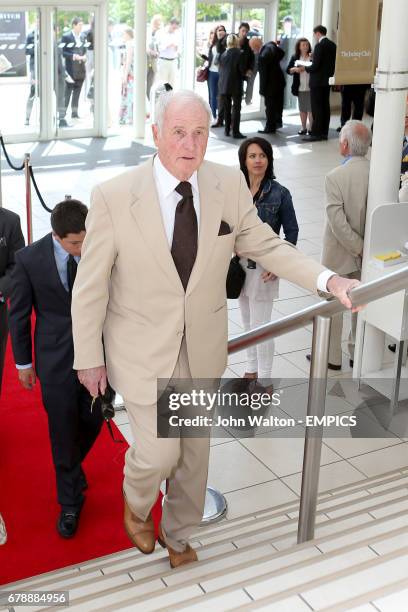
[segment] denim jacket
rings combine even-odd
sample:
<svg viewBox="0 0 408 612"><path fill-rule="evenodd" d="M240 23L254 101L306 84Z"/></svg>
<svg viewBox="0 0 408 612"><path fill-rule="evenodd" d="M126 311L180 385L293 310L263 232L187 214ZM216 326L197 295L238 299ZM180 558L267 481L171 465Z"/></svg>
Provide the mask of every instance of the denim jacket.
<svg viewBox="0 0 408 612"><path fill-rule="evenodd" d="M299 230L291 195L288 189L281 185L275 180L268 180L265 184L261 193L258 199L255 203L258 211L258 215L263 222L268 223L275 233L279 234L282 227L284 234L284 239L296 246Z"/></svg>

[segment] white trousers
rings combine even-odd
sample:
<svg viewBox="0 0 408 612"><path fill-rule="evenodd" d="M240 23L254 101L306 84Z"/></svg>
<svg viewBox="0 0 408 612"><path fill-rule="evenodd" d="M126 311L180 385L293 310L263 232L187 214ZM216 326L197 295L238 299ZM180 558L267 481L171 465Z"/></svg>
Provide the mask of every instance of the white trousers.
<svg viewBox="0 0 408 612"><path fill-rule="evenodd" d="M174 90L175 84L176 83L178 63L177 59L171 60L167 60L159 58L157 62L157 67L156 80L155 78L156 85L167 83L171 85Z"/></svg>
<svg viewBox="0 0 408 612"><path fill-rule="evenodd" d="M258 345L254 345L247 349L247 361L246 372L258 372L258 379L269 379L272 375L272 365L275 345L274 338ZM242 320L245 331L248 331L260 325L270 322L273 305L273 301L261 301L245 296L240 296L239 301Z"/></svg>

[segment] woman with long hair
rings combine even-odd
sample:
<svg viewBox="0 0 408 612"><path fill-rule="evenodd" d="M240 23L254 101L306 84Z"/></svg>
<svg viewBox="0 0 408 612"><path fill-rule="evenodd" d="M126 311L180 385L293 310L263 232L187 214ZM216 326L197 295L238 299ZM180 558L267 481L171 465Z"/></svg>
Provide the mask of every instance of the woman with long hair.
<svg viewBox="0 0 408 612"><path fill-rule="evenodd" d="M222 25L218 25L212 32L212 37L210 34L208 49L208 56L204 55L200 56L208 62L208 80L209 102L214 120L217 119L218 101L219 62L220 55L226 50L226 28ZM217 123L212 127L220 127Z"/></svg>
<svg viewBox="0 0 408 612"><path fill-rule="evenodd" d="M298 237L298 225L290 191L275 180L273 161L273 151L272 146L266 139L259 137L248 138L241 145L238 151L240 166L252 195L254 204L257 208L258 215L263 222L268 224L277 235L283 229L284 239L295 245ZM239 302L244 329L248 331L260 325L270 322L273 304L273 300L279 297L279 279L273 274L267 271L259 264L250 260L241 258L240 262L246 273L245 282L239 298ZM267 382L272 376L272 364L274 352L274 339L266 342L247 348L247 364L244 378L256 379L267 388L271 384Z"/></svg>
<svg viewBox="0 0 408 612"><path fill-rule="evenodd" d="M297 134L304 135L311 132L313 120L311 110L310 92L309 79L310 75L304 70L302 71L295 65L297 60L306 61L310 61L312 52L311 44L307 38L299 38L296 43L294 55L291 58L286 71L288 74L293 75L293 80L291 90L293 95L298 97L298 104L301 123L301 129ZM307 121L309 118L309 127L307 130Z"/></svg>

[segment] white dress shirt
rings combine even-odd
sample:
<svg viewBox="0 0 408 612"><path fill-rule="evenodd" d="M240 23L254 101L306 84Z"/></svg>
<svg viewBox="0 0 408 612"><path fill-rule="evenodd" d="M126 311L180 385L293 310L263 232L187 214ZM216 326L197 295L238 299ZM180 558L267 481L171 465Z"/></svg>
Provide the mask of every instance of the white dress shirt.
<svg viewBox="0 0 408 612"><path fill-rule="evenodd" d="M180 181L176 178L165 168L160 160L157 154L154 159L154 177L158 193L164 227L170 249L172 244L175 220L175 215L177 204L183 197L175 191ZM198 232L200 227L200 203L198 185L197 172L194 172L188 181L192 187L194 208L196 212Z"/></svg>
<svg viewBox="0 0 408 612"><path fill-rule="evenodd" d="M164 227L170 250L172 244L174 228L176 207L178 203L183 197L174 190L181 181L176 178L165 168L160 160L157 154L154 159L154 177L158 193L163 222ZM197 226L199 232L200 222L200 203L198 185L197 172L194 172L189 181L192 186L194 207L197 215ZM326 270L318 276L317 283L317 288L323 292L327 292L327 281L337 273L330 270Z"/></svg>
<svg viewBox="0 0 408 612"><path fill-rule="evenodd" d="M164 58L168 60L176 60L180 53L180 34L179 30L171 32L166 29L164 30L160 30L157 36L157 41L159 53L159 58ZM174 44L177 48L170 46Z"/></svg>

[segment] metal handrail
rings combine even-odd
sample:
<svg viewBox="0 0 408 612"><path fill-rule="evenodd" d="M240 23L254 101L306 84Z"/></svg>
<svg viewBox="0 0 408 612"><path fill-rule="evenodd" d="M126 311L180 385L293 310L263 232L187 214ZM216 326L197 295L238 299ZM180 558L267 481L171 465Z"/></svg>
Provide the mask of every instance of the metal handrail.
<svg viewBox="0 0 408 612"><path fill-rule="evenodd" d="M327 299L270 323L265 324L245 333L241 334L228 342L228 353L231 354L274 337L287 333L304 326L313 321L316 316L330 316L348 310L336 299ZM408 289L408 266L382 278L362 284L351 291L349 295L354 307L360 306L403 289Z"/></svg>
<svg viewBox="0 0 408 612"><path fill-rule="evenodd" d="M324 416L331 317L348 309L336 299L328 299L316 304L240 335L228 342L228 353L230 354L297 329L313 321L313 333L307 409L307 415L320 417ZM316 428L306 426L298 530L298 544L314 538L323 430L319 428L316 436ZM363 284L351 290L349 294L353 307L361 306L401 290L408 289L408 266L379 279Z"/></svg>

